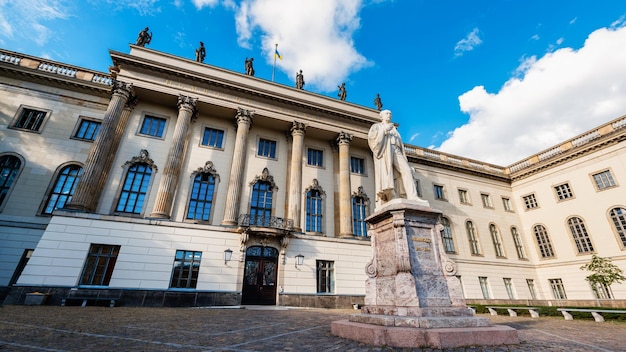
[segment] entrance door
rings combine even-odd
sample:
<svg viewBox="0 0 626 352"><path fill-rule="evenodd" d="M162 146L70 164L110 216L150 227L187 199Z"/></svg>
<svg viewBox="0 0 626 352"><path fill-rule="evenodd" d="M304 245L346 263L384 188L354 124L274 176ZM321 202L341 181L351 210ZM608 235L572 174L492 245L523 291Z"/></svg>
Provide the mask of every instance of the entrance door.
<svg viewBox="0 0 626 352"><path fill-rule="evenodd" d="M246 256L244 276L242 292L242 304L259 305L276 305L276 288L278 256L278 250L274 248L268 247L253 246L246 249Z"/></svg>

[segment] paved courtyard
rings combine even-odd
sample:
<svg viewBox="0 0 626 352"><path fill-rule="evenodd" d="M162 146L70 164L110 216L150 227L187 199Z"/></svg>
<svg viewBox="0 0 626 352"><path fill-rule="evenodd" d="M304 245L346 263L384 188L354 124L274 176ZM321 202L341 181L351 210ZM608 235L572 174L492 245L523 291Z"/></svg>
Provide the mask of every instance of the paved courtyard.
<svg viewBox="0 0 626 352"><path fill-rule="evenodd" d="M25 306L0 306L0 351L211 351L250 351L439 351L431 349L409 349L370 346L333 336L330 332L330 322L342 319L357 311L349 310L289 309L278 307L247 307L243 309L176 308L84 307ZM516 346L484 347L472 347L444 350L451 351L626 351L626 323L608 321L600 324L592 320L565 321L562 317L543 317L538 318L498 316L490 317L494 323L508 325L518 329L521 344Z"/></svg>

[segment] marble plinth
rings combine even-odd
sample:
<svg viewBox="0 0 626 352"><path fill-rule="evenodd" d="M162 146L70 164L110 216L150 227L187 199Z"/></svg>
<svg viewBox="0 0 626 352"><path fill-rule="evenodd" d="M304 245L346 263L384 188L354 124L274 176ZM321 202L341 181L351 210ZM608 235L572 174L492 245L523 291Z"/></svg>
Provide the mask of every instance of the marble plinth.
<svg viewBox="0 0 626 352"><path fill-rule="evenodd" d="M420 328L376 325L340 320L331 323L331 333L336 336L349 339L376 346L389 346L407 348L414 348L425 347L442 349L469 346L491 346L519 344L518 332L512 327L496 325L485 327L469 327L457 328L453 327L439 328Z"/></svg>
<svg viewBox="0 0 626 352"><path fill-rule="evenodd" d="M373 249L373 257L365 268L368 278L365 283L365 304L360 314L350 316L348 320L335 321L331 325L331 330L334 335L377 346L449 348L465 346L519 344L519 339L516 330L507 326L493 326L488 318L474 316L472 311L466 307L459 281L456 277L456 263L449 258L443 249L440 232L443 228L439 221L442 212L430 208L427 202L419 202L397 199L383 205L366 219Z"/></svg>

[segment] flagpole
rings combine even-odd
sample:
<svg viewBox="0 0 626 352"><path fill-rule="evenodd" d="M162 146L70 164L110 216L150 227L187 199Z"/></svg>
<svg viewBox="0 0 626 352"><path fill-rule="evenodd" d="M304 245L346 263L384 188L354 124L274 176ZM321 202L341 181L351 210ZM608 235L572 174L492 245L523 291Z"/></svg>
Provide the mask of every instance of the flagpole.
<svg viewBox="0 0 626 352"><path fill-rule="evenodd" d="M275 69L276 63L276 59L277 45L278 45L276 42L275 46L274 61L272 73L272 82L274 82Z"/></svg>

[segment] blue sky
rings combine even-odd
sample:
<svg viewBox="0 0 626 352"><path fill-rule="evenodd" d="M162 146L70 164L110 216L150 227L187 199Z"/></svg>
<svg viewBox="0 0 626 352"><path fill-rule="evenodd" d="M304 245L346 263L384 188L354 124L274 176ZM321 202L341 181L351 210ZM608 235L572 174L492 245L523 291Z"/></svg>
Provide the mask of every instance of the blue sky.
<svg viewBox="0 0 626 352"><path fill-rule="evenodd" d="M346 82L348 102L373 107L373 99L379 92L385 107L391 110L405 142L506 166L626 113L626 1L538 0L455 0L241 0L24 0L16 1L0 0L0 48L106 72L111 63L108 50L127 52L142 28L149 26L154 38L148 48L192 59L196 48L202 40L207 48L205 63L243 73L245 57L254 57L256 76L271 80L274 43L284 59L277 62L275 82L293 87L296 70L303 70L306 90L337 98L337 85Z"/></svg>

